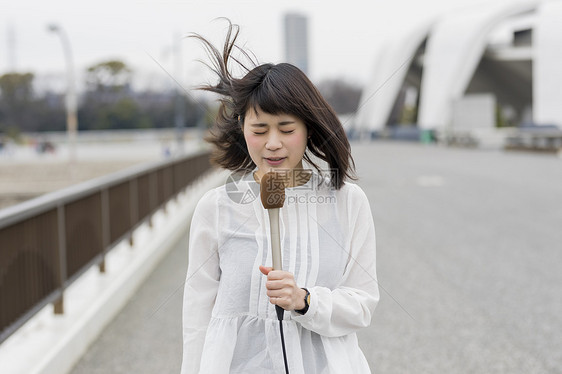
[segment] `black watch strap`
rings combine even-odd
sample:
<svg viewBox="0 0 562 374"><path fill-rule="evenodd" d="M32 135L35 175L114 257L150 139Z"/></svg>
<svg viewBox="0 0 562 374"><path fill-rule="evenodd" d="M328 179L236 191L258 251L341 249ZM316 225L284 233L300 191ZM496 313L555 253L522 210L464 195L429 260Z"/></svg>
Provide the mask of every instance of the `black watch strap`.
<svg viewBox="0 0 562 374"><path fill-rule="evenodd" d="M303 315L308 311L310 303L310 292L305 288L301 288L306 291L306 294L304 299L305 305L304 309L296 310L294 311L296 312Z"/></svg>

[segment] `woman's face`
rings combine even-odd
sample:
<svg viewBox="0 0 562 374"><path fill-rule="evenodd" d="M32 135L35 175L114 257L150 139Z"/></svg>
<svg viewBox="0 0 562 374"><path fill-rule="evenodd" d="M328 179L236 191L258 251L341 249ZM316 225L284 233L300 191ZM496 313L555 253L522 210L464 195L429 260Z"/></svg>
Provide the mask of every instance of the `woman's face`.
<svg viewBox="0 0 562 374"><path fill-rule="evenodd" d="M258 168L256 177L260 179L266 173L272 170L285 170L302 169L302 160L306 149L308 132L306 126L302 120L290 114L283 114L275 115L263 112L259 106L255 112L252 107L246 112L243 127L243 131L246 142L251 158Z"/></svg>

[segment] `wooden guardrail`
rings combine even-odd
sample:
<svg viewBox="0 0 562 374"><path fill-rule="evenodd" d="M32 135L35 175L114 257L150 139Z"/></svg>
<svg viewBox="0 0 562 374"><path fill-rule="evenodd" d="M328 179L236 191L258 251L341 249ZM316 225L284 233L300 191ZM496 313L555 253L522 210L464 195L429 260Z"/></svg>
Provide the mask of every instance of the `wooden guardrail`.
<svg viewBox="0 0 562 374"><path fill-rule="evenodd" d="M64 289L88 269L96 264L103 273L105 254L118 243L127 237L131 242L134 229L144 222L151 219L152 214L197 178L210 169L209 151L202 151L195 154L129 169L50 193L14 206L0 210L0 344L47 304L53 303L55 313L64 313Z"/></svg>

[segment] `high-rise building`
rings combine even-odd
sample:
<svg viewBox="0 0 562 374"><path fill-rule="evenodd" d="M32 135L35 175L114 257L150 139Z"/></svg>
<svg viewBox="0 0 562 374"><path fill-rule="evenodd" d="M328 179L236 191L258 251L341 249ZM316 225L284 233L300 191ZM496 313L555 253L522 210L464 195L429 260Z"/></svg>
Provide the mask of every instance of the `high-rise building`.
<svg viewBox="0 0 562 374"><path fill-rule="evenodd" d="M284 18L285 51L285 61L294 65L301 69L306 74L308 74L308 31L307 18L301 14L291 13L287 13Z"/></svg>

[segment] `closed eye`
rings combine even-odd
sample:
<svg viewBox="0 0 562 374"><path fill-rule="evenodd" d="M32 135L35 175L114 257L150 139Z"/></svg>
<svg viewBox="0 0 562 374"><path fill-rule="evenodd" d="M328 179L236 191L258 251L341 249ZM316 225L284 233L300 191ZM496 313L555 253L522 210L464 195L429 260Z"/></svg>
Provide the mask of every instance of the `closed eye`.
<svg viewBox="0 0 562 374"><path fill-rule="evenodd" d="M294 132L294 130L289 130L291 131L280 131L285 134L290 134Z"/></svg>

